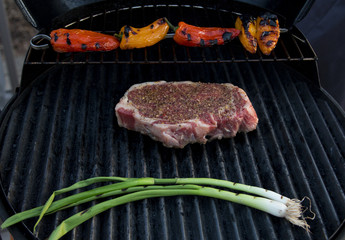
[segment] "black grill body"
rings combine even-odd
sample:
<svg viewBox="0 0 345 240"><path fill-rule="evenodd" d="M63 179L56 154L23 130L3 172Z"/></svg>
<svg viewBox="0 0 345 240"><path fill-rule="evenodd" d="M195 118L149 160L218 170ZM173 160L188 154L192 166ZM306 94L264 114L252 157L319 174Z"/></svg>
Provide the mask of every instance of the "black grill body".
<svg viewBox="0 0 345 240"><path fill-rule="evenodd" d="M48 3L43 0L15 0L18 6L21 10L23 14L33 27L40 30L44 29L48 29L57 25L61 27L61 23L71 22L71 20L79 19L85 16L85 12L101 12L105 9L110 9L131 8L138 5L160 5L164 4L177 5L187 5L192 6L199 5L201 1L193 0L166 0L162 2L161 0L139 1L118 0L116 1L94 0L80 0L72 2L68 0L52 0ZM315 0L281 0L277 1L273 0L238 0L234 1L218 0L214 0L212 1L205 1L201 4L204 6L211 6L212 8L227 9L232 9L242 13L242 9L249 13L252 10L256 11L258 6L259 7L283 16L288 25L291 26L301 20L308 12Z"/></svg>
<svg viewBox="0 0 345 240"><path fill-rule="evenodd" d="M71 185L77 181L96 176L153 177L165 178L178 177L208 177L224 179L262 187L278 192L288 197L301 199L305 196L311 199L310 205L316 216L313 221L308 221L311 227L311 233L292 225L286 221L243 206L209 198L186 196L150 199L119 206L103 213L88 221L66 235L65 239L328 239L334 234L345 218L345 162L345 115L319 85L317 76L316 57L308 43L296 28L282 37L280 44L270 58L259 54L249 56L236 40L228 45L205 49L179 47L169 38L150 48L106 53L56 54L49 49L42 52L30 49L24 67L22 86L1 114L0 137L0 172L3 191L1 217L41 205L45 202L53 191ZM134 84L149 81L163 80L170 81L230 82L244 89L251 100L259 118L258 130L245 134L241 133L234 138L213 141L205 145L193 144L181 149L170 149L144 135L118 127L113 108L127 89ZM207 14L200 25L226 25L229 20L233 25L234 13L225 10L205 8L198 6L146 6L103 11L71 23L67 26L99 30L116 31L122 24L151 23L145 16L156 18L166 16L173 21L182 20L196 22L201 13ZM64 219L97 203L93 202L46 216L38 229L38 239L44 239ZM35 218L11 228L12 233L20 238L34 238L30 231L35 223ZM299 68L304 68L302 75Z"/></svg>

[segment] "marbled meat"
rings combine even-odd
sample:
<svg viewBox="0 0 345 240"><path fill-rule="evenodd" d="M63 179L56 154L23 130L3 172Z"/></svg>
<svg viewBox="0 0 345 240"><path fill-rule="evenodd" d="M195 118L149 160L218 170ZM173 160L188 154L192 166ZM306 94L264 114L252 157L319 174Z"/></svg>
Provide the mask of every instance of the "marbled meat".
<svg viewBox="0 0 345 240"><path fill-rule="evenodd" d="M240 88L229 83L218 84L216 83L205 83L185 81L183 82L170 82L161 81L157 82L149 82L133 85L125 94L116 106L115 110L119 126L148 135L153 139L161 142L167 147L182 148L190 143L205 143L209 140L234 137L239 132L248 132L256 129L258 121L257 115L246 93Z"/></svg>

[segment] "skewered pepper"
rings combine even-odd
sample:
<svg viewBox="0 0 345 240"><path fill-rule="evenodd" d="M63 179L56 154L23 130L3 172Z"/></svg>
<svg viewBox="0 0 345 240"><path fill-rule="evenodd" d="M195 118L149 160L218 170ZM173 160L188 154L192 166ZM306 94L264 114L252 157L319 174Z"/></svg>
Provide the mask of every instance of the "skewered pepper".
<svg viewBox="0 0 345 240"><path fill-rule="evenodd" d="M247 15L243 15L238 17L237 18L235 24L236 29L240 30L241 32L239 35L239 39L243 46L246 50L253 54L256 53L257 49L256 28L256 19L251 16Z"/></svg>
<svg viewBox="0 0 345 240"><path fill-rule="evenodd" d="M280 36L280 31L278 19L276 15L269 13L265 13L257 18L257 24L256 22L257 30L257 36L256 36L258 43L260 49L263 54L268 55L269 55L276 46L277 43Z"/></svg>
<svg viewBox="0 0 345 240"><path fill-rule="evenodd" d="M178 27L174 28L175 32L174 38L173 38L175 42L181 45L191 47L204 47L216 45L222 45L232 40L239 35L240 31L234 28L230 28L208 27L199 27L187 24L184 22L179 22Z"/></svg>
<svg viewBox="0 0 345 240"><path fill-rule="evenodd" d="M127 49L142 48L151 46L157 43L163 39L166 35L169 29L168 25L165 18L160 18L151 24L145 27L141 28L136 28L126 25L121 28L120 32L120 36L122 37L120 45L120 49Z"/></svg>
<svg viewBox="0 0 345 240"><path fill-rule="evenodd" d="M87 30L73 29L59 29L53 30L50 34L50 41L52 46L55 51L60 52L74 52L97 51L110 51L115 49L119 46L120 42L116 37L100 33Z"/></svg>

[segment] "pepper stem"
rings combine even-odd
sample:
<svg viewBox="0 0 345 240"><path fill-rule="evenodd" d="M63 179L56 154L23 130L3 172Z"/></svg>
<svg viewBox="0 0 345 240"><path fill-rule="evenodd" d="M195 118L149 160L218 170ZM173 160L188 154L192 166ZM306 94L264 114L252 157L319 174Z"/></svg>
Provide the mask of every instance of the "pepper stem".
<svg viewBox="0 0 345 240"><path fill-rule="evenodd" d="M167 23L170 29L172 29L175 33L178 28L178 26L175 26L170 23L166 17L164 17L164 19Z"/></svg>
<svg viewBox="0 0 345 240"><path fill-rule="evenodd" d="M121 40L123 35L121 34L119 34L115 33L114 36L115 37L119 39L120 40Z"/></svg>

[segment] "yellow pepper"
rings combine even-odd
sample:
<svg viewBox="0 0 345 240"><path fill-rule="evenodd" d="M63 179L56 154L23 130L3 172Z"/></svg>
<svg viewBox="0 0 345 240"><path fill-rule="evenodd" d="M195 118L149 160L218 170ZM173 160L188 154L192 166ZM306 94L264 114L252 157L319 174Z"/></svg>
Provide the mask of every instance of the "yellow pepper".
<svg viewBox="0 0 345 240"><path fill-rule="evenodd" d="M120 33L122 37L120 44L120 49L127 49L142 48L151 46L157 43L163 39L166 35L169 29L169 27L165 19L166 18L160 18L151 24L145 27L141 28L136 28L126 25L121 28Z"/></svg>

